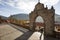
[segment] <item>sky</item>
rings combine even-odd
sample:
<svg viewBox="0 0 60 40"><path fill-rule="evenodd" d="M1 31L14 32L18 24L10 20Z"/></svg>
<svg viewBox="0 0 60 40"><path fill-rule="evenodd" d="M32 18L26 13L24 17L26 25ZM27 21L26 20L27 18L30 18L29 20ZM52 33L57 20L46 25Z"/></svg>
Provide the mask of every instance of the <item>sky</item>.
<svg viewBox="0 0 60 40"><path fill-rule="evenodd" d="M30 12L34 10L35 5L38 3L38 0L0 0L0 15L8 17L11 15L23 13L25 14L29 14ZM55 11L56 14L60 15L60 0L40 0L40 3L43 3L46 8L46 4L48 7L48 9L50 9L52 5L54 7Z"/></svg>

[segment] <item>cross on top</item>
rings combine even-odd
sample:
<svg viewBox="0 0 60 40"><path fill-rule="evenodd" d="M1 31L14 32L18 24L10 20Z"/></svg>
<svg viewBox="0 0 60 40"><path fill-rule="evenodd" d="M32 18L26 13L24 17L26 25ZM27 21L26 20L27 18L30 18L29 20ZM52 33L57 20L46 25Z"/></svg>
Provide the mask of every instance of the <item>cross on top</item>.
<svg viewBox="0 0 60 40"><path fill-rule="evenodd" d="M40 2L40 0L37 1Z"/></svg>

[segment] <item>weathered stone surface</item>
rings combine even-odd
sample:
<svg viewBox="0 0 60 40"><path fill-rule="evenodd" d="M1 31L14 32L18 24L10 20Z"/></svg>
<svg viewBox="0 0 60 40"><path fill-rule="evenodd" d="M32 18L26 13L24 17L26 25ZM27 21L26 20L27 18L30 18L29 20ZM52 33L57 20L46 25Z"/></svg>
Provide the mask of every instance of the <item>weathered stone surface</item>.
<svg viewBox="0 0 60 40"><path fill-rule="evenodd" d="M48 9L49 8L44 8L44 5L40 3L38 3L35 7L34 11L33 11L29 14L30 22L30 29L33 31L35 31L36 26L35 25L35 19L39 16L41 16L43 19L45 24L44 29L45 35L53 35L54 27L54 18L55 12L54 8Z"/></svg>

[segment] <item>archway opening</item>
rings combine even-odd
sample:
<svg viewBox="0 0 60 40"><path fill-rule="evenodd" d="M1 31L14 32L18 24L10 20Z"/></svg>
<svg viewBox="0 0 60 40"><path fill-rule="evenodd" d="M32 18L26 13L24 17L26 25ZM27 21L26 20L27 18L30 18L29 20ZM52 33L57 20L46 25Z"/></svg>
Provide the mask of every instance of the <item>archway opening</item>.
<svg viewBox="0 0 60 40"><path fill-rule="evenodd" d="M41 28L44 28L44 21L42 17L41 16L37 16L35 20L35 24L36 24L35 30L39 31Z"/></svg>

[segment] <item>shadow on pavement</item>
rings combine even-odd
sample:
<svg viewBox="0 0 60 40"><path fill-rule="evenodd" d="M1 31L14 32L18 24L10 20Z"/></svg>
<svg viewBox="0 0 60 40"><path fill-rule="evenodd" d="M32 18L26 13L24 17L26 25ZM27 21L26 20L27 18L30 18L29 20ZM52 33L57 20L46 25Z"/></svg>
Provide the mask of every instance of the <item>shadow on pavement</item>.
<svg viewBox="0 0 60 40"><path fill-rule="evenodd" d="M9 23L10 26L12 26L14 28L24 33L27 32L27 30L25 30L25 28L24 29L22 27L12 24ZM24 30L25 30L25 31Z"/></svg>
<svg viewBox="0 0 60 40"><path fill-rule="evenodd" d="M25 33L19 37L14 40L28 40L29 38L33 33L32 31L29 31Z"/></svg>
<svg viewBox="0 0 60 40"><path fill-rule="evenodd" d="M47 36L43 39L46 40L60 40L60 38L50 37L52 36Z"/></svg>

